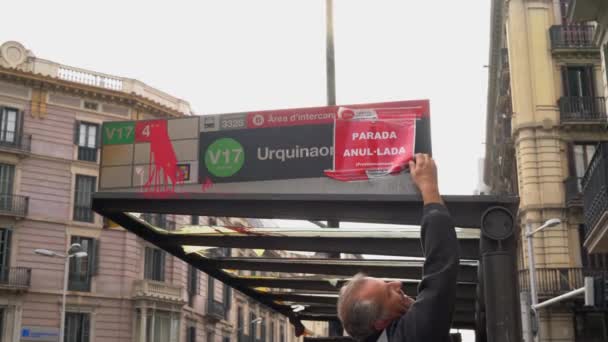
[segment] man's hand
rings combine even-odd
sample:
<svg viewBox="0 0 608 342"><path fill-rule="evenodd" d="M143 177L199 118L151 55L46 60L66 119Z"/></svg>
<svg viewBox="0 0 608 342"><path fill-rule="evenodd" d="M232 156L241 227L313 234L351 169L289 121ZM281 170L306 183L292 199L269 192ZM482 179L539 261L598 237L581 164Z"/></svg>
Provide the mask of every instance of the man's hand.
<svg viewBox="0 0 608 342"><path fill-rule="evenodd" d="M434 160L427 154L415 154L415 161L410 161L409 166L412 179L414 183L419 189L423 197L424 205L432 203L439 203L443 204L438 188L437 173L437 169Z"/></svg>

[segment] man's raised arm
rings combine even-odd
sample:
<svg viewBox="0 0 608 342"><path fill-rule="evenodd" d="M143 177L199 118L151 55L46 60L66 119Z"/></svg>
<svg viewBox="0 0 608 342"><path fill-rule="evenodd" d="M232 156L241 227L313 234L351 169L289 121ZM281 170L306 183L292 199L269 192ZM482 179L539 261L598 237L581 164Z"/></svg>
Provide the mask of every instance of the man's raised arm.
<svg viewBox="0 0 608 342"><path fill-rule="evenodd" d="M457 275L459 267L459 246L454 227L453 221L439 194L437 182L437 171L433 159L427 155L416 155L416 164L410 163L410 170L413 181L420 189L424 203L423 216L421 226L421 240L423 251L425 257L422 280L418 288L418 294L415 302L408 312L397 324L395 334L401 333L404 341L449 341L449 334L456 295Z"/></svg>

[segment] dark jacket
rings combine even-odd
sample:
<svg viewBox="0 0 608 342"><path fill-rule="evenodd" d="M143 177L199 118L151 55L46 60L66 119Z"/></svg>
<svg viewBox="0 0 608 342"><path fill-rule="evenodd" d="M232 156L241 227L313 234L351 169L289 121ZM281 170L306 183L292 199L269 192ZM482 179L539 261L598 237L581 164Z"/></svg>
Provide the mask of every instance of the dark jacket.
<svg viewBox="0 0 608 342"><path fill-rule="evenodd" d="M389 342L447 342L451 341L449 333L453 314L456 295L457 276L459 265L459 245L456 235L453 221L446 208L440 204L429 204L424 207L421 228L421 242L425 259L423 270L422 280L418 287L418 294L415 302L405 315L399 319L392 322L386 330ZM368 342L376 342L382 331L364 340Z"/></svg>

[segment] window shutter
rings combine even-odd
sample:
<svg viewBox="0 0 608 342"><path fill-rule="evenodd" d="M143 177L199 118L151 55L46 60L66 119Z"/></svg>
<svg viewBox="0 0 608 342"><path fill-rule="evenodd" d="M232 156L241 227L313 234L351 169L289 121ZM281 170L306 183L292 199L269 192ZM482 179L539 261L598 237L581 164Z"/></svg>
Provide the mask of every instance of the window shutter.
<svg viewBox="0 0 608 342"><path fill-rule="evenodd" d="M159 277L159 281L164 282L165 280L165 252L158 249L160 262L159 273L160 271Z"/></svg>
<svg viewBox="0 0 608 342"><path fill-rule="evenodd" d="M152 249L148 247L145 247L145 251L144 270L144 278L147 279L151 279L152 275L153 263L152 253Z"/></svg>
<svg viewBox="0 0 608 342"><path fill-rule="evenodd" d="M90 333L90 321L89 314L81 314L82 316L82 340L83 342L87 342L89 341Z"/></svg>
<svg viewBox="0 0 608 342"><path fill-rule="evenodd" d="M75 145L79 145L80 127L80 121L76 120L75 122L74 133L74 143Z"/></svg>
<svg viewBox="0 0 608 342"><path fill-rule="evenodd" d="M200 293L200 274L197 269L193 267L194 275L195 273L194 282L194 293L197 295L201 294Z"/></svg>
<svg viewBox="0 0 608 342"><path fill-rule="evenodd" d="M98 148L102 147L101 146L101 126L99 125L95 125L96 133L95 147Z"/></svg>
<svg viewBox="0 0 608 342"><path fill-rule="evenodd" d="M563 96L570 96L569 82L568 75L568 70L567 66L562 66L561 68L562 80L563 92Z"/></svg>
<svg viewBox="0 0 608 342"><path fill-rule="evenodd" d="M568 164L569 173L571 177L575 177L577 176L576 172L574 156L573 144L574 143L570 142L567 144Z"/></svg>
<svg viewBox="0 0 608 342"><path fill-rule="evenodd" d="M97 239L92 239L91 242L91 250L90 254L91 256L89 266L91 275L97 275L99 270L99 242L101 242Z"/></svg>

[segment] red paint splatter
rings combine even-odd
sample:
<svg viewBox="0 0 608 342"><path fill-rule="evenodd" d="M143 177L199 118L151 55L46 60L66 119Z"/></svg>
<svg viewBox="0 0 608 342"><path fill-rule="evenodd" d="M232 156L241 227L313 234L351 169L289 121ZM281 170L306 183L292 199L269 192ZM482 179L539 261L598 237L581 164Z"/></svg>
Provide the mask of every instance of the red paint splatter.
<svg viewBox="0 0 608 342"><path fill-rule="evenodd" d="M207 191L208 190L212 187L214 183L212 181L209 177L206 177L204 182L201 187L203 192Z"/></svg>
<svg viewBox="0 0 608 342"><path fill-rule="evenodd" d="M163 120L154 120L150 121L145 121L137 123L136 128L136 142L150 142L150 161L148 173L149 177L143 187L145 192L161 193L166 192L173 193L176 185L183 182L184 176L183 172L177 165L177 158L168 134L167 121Z"/></svg>

